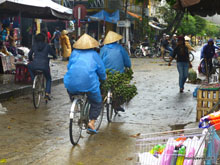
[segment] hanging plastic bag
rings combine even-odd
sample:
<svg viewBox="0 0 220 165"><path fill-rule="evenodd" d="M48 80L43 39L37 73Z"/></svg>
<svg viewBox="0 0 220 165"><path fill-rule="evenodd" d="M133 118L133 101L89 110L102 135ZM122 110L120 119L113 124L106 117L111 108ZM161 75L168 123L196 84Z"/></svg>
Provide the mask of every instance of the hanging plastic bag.
<svg viewBox="0 0 220 165"><path fill-rule="evenodd" d="M207 157L206 163L207 165L210 164L216 164L220 149L220 139L216 132L214 128L211 129L211 135L214 137L209 138L208 147L207 145L206 159Z"/></svg>

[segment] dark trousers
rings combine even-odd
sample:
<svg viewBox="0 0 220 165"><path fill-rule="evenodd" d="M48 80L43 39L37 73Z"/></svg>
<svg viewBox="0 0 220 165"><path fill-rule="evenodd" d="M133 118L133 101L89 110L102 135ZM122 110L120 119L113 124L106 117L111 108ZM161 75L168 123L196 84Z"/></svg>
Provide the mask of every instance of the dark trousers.
<svg viewBox="0 0 220 165"><path fill-rule="evenodd" d="M46 79L46 88L45 92L50 94L51 92L51 78L50 69L48 68L46 69L45 67L44 69L40 68L35 68L31 63L29 64L28 65L28 70L30 74L32 81L33 81L35 76L34 72L35 70L39 70L43 71L43 73Z"/></svg>

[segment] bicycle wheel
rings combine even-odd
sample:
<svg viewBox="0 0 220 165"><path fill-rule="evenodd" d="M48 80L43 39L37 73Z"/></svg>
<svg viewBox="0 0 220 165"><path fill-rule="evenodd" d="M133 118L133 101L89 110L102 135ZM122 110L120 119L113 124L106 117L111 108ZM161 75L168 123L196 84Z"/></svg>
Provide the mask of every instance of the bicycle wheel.
<svg viewBox="0 0 220 165"><path fill-rule="evenodd" d="M71 107L70 116L69 130L70 140L73 145L75 145L79 142L80 136L81 138L82 126L81 115L82 105L80 100L76 99L77 100L74 100Z"/></svg>
<svg viewBox="0 0 220 165"><path fill-rule="evenodd" d="M100 128L103 117L104 111L104 105L101 110L100 114L95 123L95 128L98 132L99 127Z"/></svg>
<svg viewBox="0 0 220 165"><path fill-rule="evenodd" d="M106 105L107 118L108 122L112 122L113 111L113 107L111 103L106 103L105 107Z"/></svg>
<svg viewBox="0 0 220 165"><path fill-rule="evenodd" d="M169 62L170 60L170 58L169 51L167 51L165 50L163 58L165 62Z"/></svg>
<svg viewBox="0 0 220 165"><path fill-rule="evenodd" d="M33 103L36 110L38 107L39 107L41 99L41 94L42 88L41 90L42 86L41 81L41 77L38 75L36 75L34 79L33 86Z"/></svg>
<svg viewBox="0 0 220 165"><path fill-rule="evenodd" d="M189 55L189 59L191 63L194 59L194 56L190 51Z"/></svg>
<svg viewBox="0 0 220 165"><path fill-rule="evenodd" d="M142 50L140 49L136 49L134 53L135 57L137 58L142 56Z"/></svg>

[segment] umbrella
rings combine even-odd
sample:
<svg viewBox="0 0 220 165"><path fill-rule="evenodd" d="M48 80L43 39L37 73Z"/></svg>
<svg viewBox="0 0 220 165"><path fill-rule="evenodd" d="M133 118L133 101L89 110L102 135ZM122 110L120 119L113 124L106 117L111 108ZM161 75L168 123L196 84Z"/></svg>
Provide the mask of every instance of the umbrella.
<svg viewBox="0 0 220 165"><path fill-rule="evenodd" d="M0 14L3 15L8 15L15 16L19 14L20 13L22 17L32 18L51 19L58 19L56 18L63 19L71 19L72 15L72 9L67 8L56 3L50 0L4 0L0 0Z"/></svg>

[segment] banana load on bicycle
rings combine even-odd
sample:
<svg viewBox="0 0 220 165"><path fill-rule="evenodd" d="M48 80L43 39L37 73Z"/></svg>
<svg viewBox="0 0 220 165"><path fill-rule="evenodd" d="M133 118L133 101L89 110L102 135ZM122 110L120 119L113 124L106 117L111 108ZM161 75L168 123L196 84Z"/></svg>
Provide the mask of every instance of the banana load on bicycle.
<svg viewBox="0 0 220 165"><path fill-rule="evenodd" d="M213 65L212 60L215 55L215 49L218 49L219 51L220 48L215 45L214 46L214 42L213 39L209 39L207 44L205 44L201 50L201 54L200 58L201 60L199 68L198 67L200 74L201 72L206 74L208 74L206 73L211 74L213 71Z"/></svg>
<svg viewBox="0 0 220 165"><path fill-rule="evenodd" d="M121 106L124 102L128 101L132 98L137 94L137 89L134 85L130 85L129 83L132 78L132 73L133 73L130 69L129 72L123 73L125 72L125 68L131 68L131 63L130 58L126 50L119 44L116 42L123 38L122 36L112 31L109 31L104 40L104 45L101 50L100 53L101 59L103 60L105 67L108 71L107 72L108 78L103 85L104 94L106 94L108 90L108 88L111 88L113 95L113 107L116 111L120 111L124 112L125 111Z"/></svg>
<svg viewBox="0 0 220 165"><path fill-rule="evenodd" d="M48 56L48 55L52 55L55 60L56 58L56 57L55 53L49 44L46 43L46 38L44 34L43 33L39 33L39 34L35 36L35 42L30 51L28 55L29 60L30 62L28 65L28 70L29 70L32 81L34 80L36 70L40 70L44 72L43 73L46 79L46 88L45 99L50 100L50 96L49 95L51 92L51 76L49 64L50 59ZM34 59L33 57L34 54Z"/></svg>
<svg viewBox="0 0 220 165"><path fill-rule="evenodd" d="M102 109L102 97L100 89L100 84L99 79L104 80L106 79L105 67L100 57L97 52L93 48L99 47L99 43L93 38L87 34L83 34L74 44L73 47L75 48L71 54L67 68L67 72L64 77L64 84L70 96L78 94L82 92L87 93L87 96L90 103L91 104L89 112L89 118L90 120L88 124L88 130L92 133L98 133L95 129L95 122L99 115Z"/></svg>

